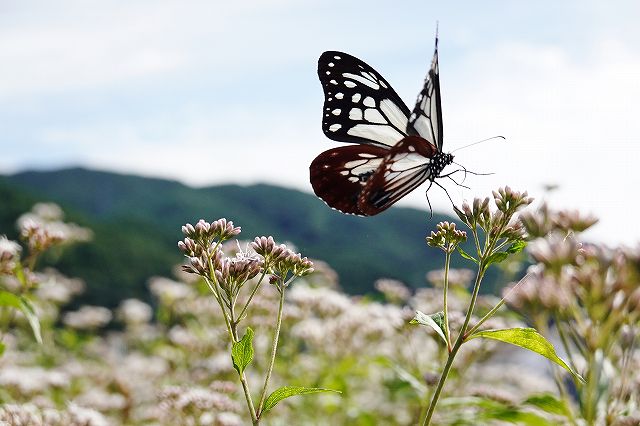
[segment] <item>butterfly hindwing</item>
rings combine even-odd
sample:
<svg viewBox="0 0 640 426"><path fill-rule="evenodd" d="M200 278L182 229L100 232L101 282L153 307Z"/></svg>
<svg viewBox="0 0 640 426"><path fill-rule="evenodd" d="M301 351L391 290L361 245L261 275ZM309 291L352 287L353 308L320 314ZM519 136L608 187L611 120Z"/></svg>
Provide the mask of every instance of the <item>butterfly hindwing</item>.
<svg viewBox="0 0 640 426"><path fill-rule="evenodd" d="M418 135L435 145L439 151L442 151L443 139L443 127L439 75L438 52L438 40L436 37L436 44L431 66L426 78L422 89L418 96L415 106L410 116L407 130L409 134Z"/></svg>
<svg viewBox="0 0 640 426"><path fill-rule="evenodd" d="M368 216L378 214L386 209L419 186L431 177L432 170L429 166L437 151L436 147L417 136L407 136L388 151L382 163L370 178L362 190L358 199L358 208L363 214Z"/></svg>
<svg viewBox="0 0 640 426"><path fill-rule="evenodd" d="M380 147L365 145L351 145L327 150L316 157L310 165L310 180L315 194L331 207L347 214L364 215L358 206L358 197L369 179L381 165L388 150Z"/></svg>
<svg viewBox="0 0 640 426"><path fill-rule="evenodd" d="M323 113L322 127L326 136L336 141L365 144L383 147L391 147L407 135L406 131L410 112L408 108L387 81L374 69L362 61L346 53L334 51L326 51L320 57L318 63L318 75L323 87L325 98Z"/></svg>

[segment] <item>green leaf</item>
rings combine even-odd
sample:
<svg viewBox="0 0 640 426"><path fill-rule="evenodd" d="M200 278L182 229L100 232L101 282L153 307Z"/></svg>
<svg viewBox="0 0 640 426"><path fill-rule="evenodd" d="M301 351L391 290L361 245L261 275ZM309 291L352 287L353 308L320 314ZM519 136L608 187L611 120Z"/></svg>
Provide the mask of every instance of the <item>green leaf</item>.
<svg viewBox="0 0 640 426"><path fill-rule="evenodd" d="M536 407L548 413L554 414L567 415L568 413L567 409L564 403L551 394L540 394L531 396L522 403L526 405L531 405Z"/></svg>
<svg viewBox="0 0 640 426"><path fill-rule="evenodd" d="M496 252L489 256L489 257L486 262L487 267L490 265L494 263L499 263L503 261L508 257L508 253L506 252Z"/></svg>
<svg viewBox="0 0 640 426"><path fill-rule="evenodd" d="M0 342L0 355L1 357L4 353L6 348L6 345L4 343Z"/></svg>
<svg viewBox="0 0 640 426"><path fill-rule="evenodd" d="M497 340L515 345L530 350L543 356L570 372L574 377L583 382L585 381L580 375L569 367L557 354L552 344L545 338L532 328L510 328L512 329L489 330L481 331L474 333L465 340L470 340L474 338L481 337Z"/></svg>
<svg viewBox="0 0 640 426"><path fill-rule="evenodd" d="M472 261L477 264L479 262L474 257L470 255L460 247L458 245L457 249L460 255L464 258Z"/></svg>
<svg viewBox="0 0 640 426"><path fill-rule="evenodd" d="M21 311L27 319L29 323L37 343L42 344L42 340L39 320L36 315L33 307L29 301L25 297L16 295L12 293L2 290L0 290L0 306L12 307Z"/></svg>
<svg viewBox="0 0 640 426"><path fill-rule="evenodd" d="M556 422L552 422L537 414L530 412L523 411L516 407L509 407L505 406L500 408L492 409L486 411L477 416L478 420L480 418L493 421L500 420L506 422L523 426L552 426L557 424Z"/></svg>
<svg viewBox="0 0 640 426"><path fill-rule="evenodd" d="M24 297L20 295L21 310L27 319L29 323L35 338L38 343L42 344L41 330L39 320L31 303L31 302Z"/></svg>
<svg viewBox="0 0 640 426"><path fill-rule="evenodd" d="M415 391L417 395L423 395L427 392L428 388L423 384L422 380L418 379L412 374L408 371L399 365L394 363L390 366L396 373L399 379L404 382L408 384Z"/></svg>
<svg viewBox="0 0 640 426"><path fill-rule="evenodd" d="M444 332L444 313L440 312L430 315L425 314L420 311L416 311L414 318L410 322L410 324L418 324L430 327L435 330L437 334L441 337L444 343L447 344L447 341Z"/></svg>
<svg viewBox="0 0 640 426"><path fill-rule="evenodd" d="M513 253L513 254L521 252L527 245L526 241L521 240L513 243L511 245L506 251L508 253Z"/></svg>
<svg viewBox="0 0 640 426"><path fill-rule="evenodd" d="M2 290L0 290L0 306L6 306L13 307L17 309L20 309L21 304L20 302L20 298L12 293Z"/></svg>
<svg viewBox="0 0 640 426"><path fill-rule="evenodd" d="M264 413L272 409L276 404L282 400L292 396L298 395L315 393L324 392L329 392L342 393L339 391L330 389L320 388L313 388L297 386L285 386L276 390L268 396L263 406L262 413Z"/></svg>
<svg viewBox="0 0 640 426"><path fill-rule="evenodd" d="M238 374L242 375L247 366L251 363L254 353L252 342L254 334L253 330L249 327L248 327L245 334L240 341L233 343L231 356L232 356L233 365Z"/></svg>

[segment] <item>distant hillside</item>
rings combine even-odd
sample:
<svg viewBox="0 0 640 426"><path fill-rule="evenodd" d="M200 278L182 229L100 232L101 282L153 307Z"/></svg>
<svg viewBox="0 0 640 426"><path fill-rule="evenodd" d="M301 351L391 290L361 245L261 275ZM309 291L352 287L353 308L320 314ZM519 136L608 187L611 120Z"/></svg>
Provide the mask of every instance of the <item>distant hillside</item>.
<svg viewBox="0 0 640 426"><path fill-rule="evenodd" d="M86 279L89 289L85 302L113 305L124 297L146 297L146 280L153 275L170 275L172 267L183 260L175 244L181 237L180 226L187 222L195 223L200 217L211 221L224 216L243 228L242 237L249 240L258 235L272 235L280 242L290 241L306 256L327 261L339 274L341 285L345 291L355 294L370 293L374 281L381 277L397 278L415 287L424 285L425 272L442 267L441 254L425 246L424 237L439 221L452 219L435 213L431 220L427 211L407 208L393 208L376 217L362 218L344 215L330 209L314 196L303 192L267 185L238 186L234 185L194 188L172 181L74 168L48 172L25 172L0 178L0 233L13 234L15 218L37 201L52 201L61 205L70 219L93 229L95 236L93 242L71 248L56 264L64 273Z"/></svg>

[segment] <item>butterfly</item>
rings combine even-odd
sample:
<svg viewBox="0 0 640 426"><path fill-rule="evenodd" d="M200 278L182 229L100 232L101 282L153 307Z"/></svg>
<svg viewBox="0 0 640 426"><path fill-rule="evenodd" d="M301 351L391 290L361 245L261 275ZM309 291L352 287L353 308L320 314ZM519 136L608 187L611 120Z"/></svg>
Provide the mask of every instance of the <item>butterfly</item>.
<svg viewBox="0 0 640 426"><path fill-rule="evenodd" d="M373 68L354 56L339 51L326 51L320 57L318 63L318 74L325 96L322 125L323 132L329 139L352 144L347 146L330 149L317 156L310 165L310 181L316 195L331 207L344 213L362 216L371 216L381 213L426 181L430 181L429 189L436 179L450 176L442 174L444 168L453 162L453 154L442 152L443 142L443 132L438 57L438 36L430 69L412 112L405 104L388 82Z"/></svg>

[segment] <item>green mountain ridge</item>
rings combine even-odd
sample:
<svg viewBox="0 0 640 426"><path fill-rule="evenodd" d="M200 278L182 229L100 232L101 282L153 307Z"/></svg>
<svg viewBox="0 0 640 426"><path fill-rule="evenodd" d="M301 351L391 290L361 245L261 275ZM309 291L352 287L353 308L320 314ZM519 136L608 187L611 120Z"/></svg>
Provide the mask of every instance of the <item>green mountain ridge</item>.
<svg viewBox="0 0 640 426"><path fill-rule="evenodd" d="M345 215L331 209L313 195L299 191L265 184L243 186L229 185L194 188L175 181L75 168L53 171L28 171L0 177L0 233L15 234L15 219L37 201L51 201L59 204L65 211L69 220L91 228L95 234L94 241L70 248L54 263L63 273L85 279L89 288L82 302L113 306L126 297L147 298L146 280L153 275L170 276L172 268L183 260L175 244L182 238L180 226L188 222L194 223L201 218L210 221L224 216L242 228L241 238L251 240L258 235L272 235L278 242L290 242L305 256L326 261L339 273L341 287L350 294L362 294L372 292L374 280L383 277L399 279L414 287L424 286L426 271L443 267L440 253L425 246L424 237L441 221L453 218L433 213L433 218L424 210L395 207L378 216L364 218Z"/></svg>

